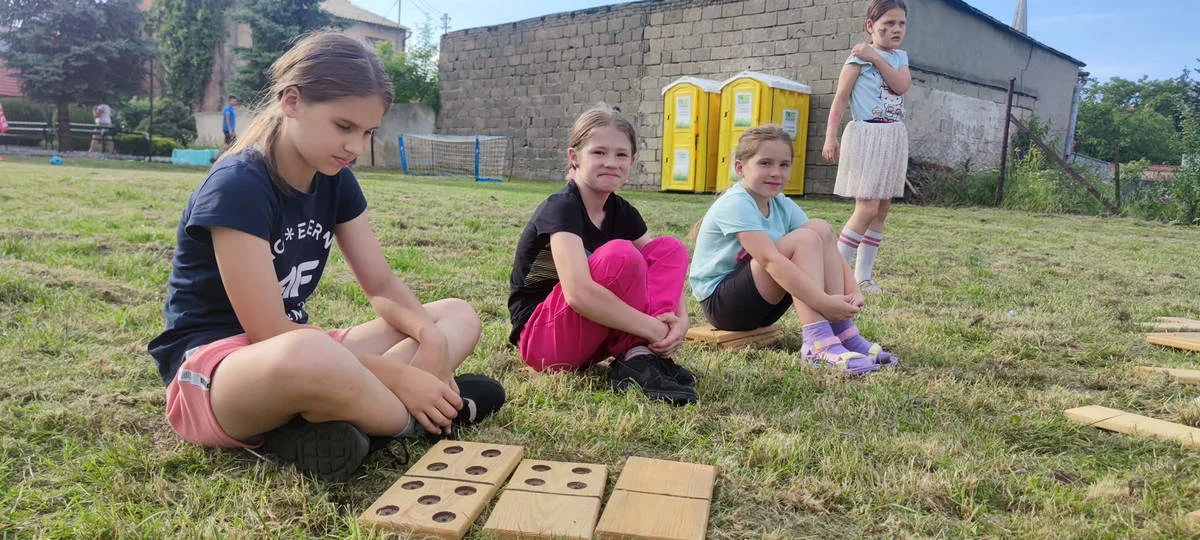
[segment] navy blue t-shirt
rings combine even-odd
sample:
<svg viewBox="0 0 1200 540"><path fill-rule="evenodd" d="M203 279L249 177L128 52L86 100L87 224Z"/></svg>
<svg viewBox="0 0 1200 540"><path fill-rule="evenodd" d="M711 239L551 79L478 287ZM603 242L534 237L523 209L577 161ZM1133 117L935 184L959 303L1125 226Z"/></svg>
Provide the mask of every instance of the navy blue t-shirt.
<svg viewBox="0 0 1200 540"><path fill-rule="evenodd" d="M519 240L510 279L510 294L508 302L512 327L510 342L516 345L524 326L538 305L545 300L559 280L550 247L550 235L559 232L568 232L580 236L588 256L608 242L616 239L637 240L647 233L647 226L636 208L616 194L610 194L605 203L605 218L601 228L597 228L588 215L575 181L569 181L567 185L539 205L523 231Z"/></svg>
<svg viewBox="0 0 1200 540"><path fill-rule="evenodd" d="M283 193L271 180L260 153L249 150L225 158L214 165L206 179L191 196L179 222L164 311L166 330L150 342L148 349L165 384L173 379L188 350L243 332L227 294L216 261L209 227L224 227L244 232L266 240L269 244L287 316L291 321L303 324L309 320L304 304L318 284L334 241L334 226L357 218L366 208L366 202L359 185L349 169L345 168L335 177L316 173L311 193Z"/></svg>

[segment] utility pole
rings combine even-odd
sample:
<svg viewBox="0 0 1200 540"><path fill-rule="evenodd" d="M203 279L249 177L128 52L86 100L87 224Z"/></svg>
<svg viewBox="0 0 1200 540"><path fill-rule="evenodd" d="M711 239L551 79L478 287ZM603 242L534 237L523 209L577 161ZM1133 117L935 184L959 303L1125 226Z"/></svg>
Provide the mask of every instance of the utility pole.
<svg viewBox="0 0 1200 540"><path fill-rule="evenodd" d="M448 14L443 13L442 18L443 29L443 33L449 33L449 20L450 18Z"/></svg>

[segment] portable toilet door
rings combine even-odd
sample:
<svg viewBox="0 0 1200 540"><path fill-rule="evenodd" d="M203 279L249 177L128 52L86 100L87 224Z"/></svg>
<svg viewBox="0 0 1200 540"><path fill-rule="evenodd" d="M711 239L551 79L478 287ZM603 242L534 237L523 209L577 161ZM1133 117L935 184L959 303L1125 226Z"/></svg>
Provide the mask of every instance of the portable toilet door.
<svg viewBox="0 0 1200 540"><path fill-rule="evenodd" d="M790 180L783 193L790 195L803 195L809 113L811 90L808 86L782 77L748 71L744 71L725 81L721 88L721 102L720 147L717 168L717 184L722 191L738 180L734 168L734 154L739 138L745 130L758 125L772 123L780 125L793 139L794 153Z"/></svg>
<svg viewBox="0 0 1200 540"><path fill-rule="evenodd" d="M662 93L664 97L664 119L661 187L665 191L710 192L716 190L716 165L719 142L720 82L696 77L683 77L663 87Z"/></svg>

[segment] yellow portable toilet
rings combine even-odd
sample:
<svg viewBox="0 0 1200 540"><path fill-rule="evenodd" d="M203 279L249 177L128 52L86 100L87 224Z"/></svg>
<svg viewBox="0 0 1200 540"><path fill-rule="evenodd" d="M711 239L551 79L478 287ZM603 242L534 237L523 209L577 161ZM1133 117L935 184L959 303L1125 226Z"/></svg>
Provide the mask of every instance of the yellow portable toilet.
<svg viewBox="0 0 1200 540"><path fill-rule="evenodd" d="M734 151L741 134L750 127L771 123L778 124L794 138L794 150L791 177L785 192L789 195L803 195L808 121L811 90L809 86L778 76L748 71L743 71L721 84L721 111L719 160L717 167L717 189L725 189L738 180L733 170L735 158Z"/></svg>
<svg viewBox="0 0 1200 540"><path fill-rule="evenodd" d="M716 170L719 141L718 135L721 100L721 82L695 77L683 77L662 88L664 99L664 122L662 156L662 190L697 192L715 191L717 181Z"/></svg>

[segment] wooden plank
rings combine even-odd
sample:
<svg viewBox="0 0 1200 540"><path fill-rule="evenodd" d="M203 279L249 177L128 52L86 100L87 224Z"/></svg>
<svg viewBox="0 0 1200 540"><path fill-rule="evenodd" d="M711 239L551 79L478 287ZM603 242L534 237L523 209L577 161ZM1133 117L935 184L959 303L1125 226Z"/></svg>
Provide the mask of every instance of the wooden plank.
<svg viewBox="0 0 1200 540"><path fill-rule="evenodd" d="M605 465L525 459L518 466L507 486L506 490L518 490L522 491L593 497L599 499L603 497L609 469Z"/></svg>
<svg viewBox="0 0 1200 540"><path fill-rule="evenodd" d="M713 466L632 456L627 460L614 489L638 492L710 500L717 470Z"/></svg>
<svg viewBox="0 0 1200 540"><path fill-rule="evenodd" d="M601 497L565 495L549 493L538 493L518 490L509 487L501 496L483 528L484 533L503 539L532 538L550 538L591 539L600 512Z"/></svg>
<svg viewBox="0 0 1200 540"><path fill-rule="evenodd" d="M1147 334L1146 338L1149 343L1193 351L1200 351L1200 332L1182 332L1180 333L1155 333Z"/></svg>
<svg viewBox="0 0 1200 540"><path fill-rule="evenodd" d="M699 326L690 328L685 337L685 339L719 344L734 340L771 333L782 333L781 327L777 324L772 325L748 331L738 331L740 332L719 330L710 325Z"/></svg>
<svg viewBox="0 0 1200 540"><path fill-rule="evenodd" d="M511 474L524 455L524 447L517 446L450 440L442 440L428 450L426 454L404 474L432 478L456 479L490 484L498 486Z"/></svg>
<svg viewBox="0 0 1200 540"><path fill-rule="evenodd" d="M474 521L488 504L498 488L492 484L407 476L402 476L373 504L359 516L358 520L361 525L396 531L406 532L425 537L456 539L463 538Z"/></svg>
<svg viewBox="0 0 1200 540"><path fill-rule="evenodd" d="M1193 384L1200 384L1200 370L1154 367L1149 366L1136 366L1135 369L1137 372L1148 373L1160 373L1165 374L1177 380L1182 383Z"/></svg>
<svg viewBox="0 0 1200 540"><path fill-rule="evenodd" d="M1187 446L1200 447L1200 429L1193 427L1098 406L1090 406L1064 411L1064 415L1073 420L1083 422L1098 428L1135 435L1141 435L1178 442Z"/></svg>
<svg viewBox="0 0 1200 540"><path fill-rule="evenodd" d="M1200 331L1200 322L1195 324L1187 323L1163 322L1155 322L1151 323L1141 323L1143 329L1156 332L1196 332Z"/></svg>
<svg viewBox="0 0 1200 540"><path fill-rule="evenodd" d="M624 539L633 538L663 540L702 540L706 535L710 502L706 499L679 497L629 491L619 489L614 491L607 504L596 528L595 534L598 539Z"/></svg>
<svg viewBox="0 0 1200 540"><path fill-rule="evenodd" d="M782 331L767 333L741 338L717 344L721 349L728 350L736 350L747 347L756 345L763 346L769 345L781 339L783 335Z"/></svg>

